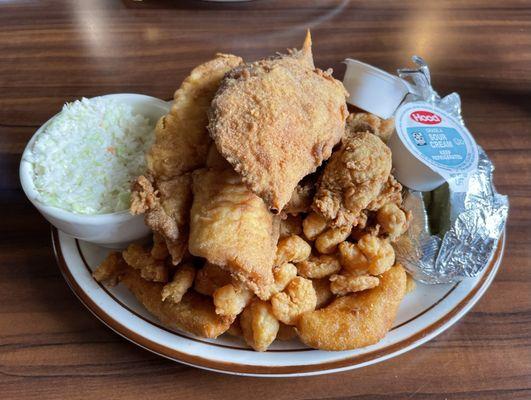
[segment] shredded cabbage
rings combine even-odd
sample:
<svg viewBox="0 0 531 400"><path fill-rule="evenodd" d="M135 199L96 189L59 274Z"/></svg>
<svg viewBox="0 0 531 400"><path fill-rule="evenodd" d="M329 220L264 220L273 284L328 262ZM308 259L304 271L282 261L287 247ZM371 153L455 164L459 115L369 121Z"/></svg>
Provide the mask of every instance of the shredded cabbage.
<svg viewBox="0 0 531 400"><path fill-rule="evenodd" d="M98 98L84 99L65 104L62 111L36 139L29 158L33 166L33 181L38 193L38 200L46 204L81 214L100 214L120 211L130 208L130 186L132 179L144 172L146 168L145 153L154 142L153 125L146 117L134 114L131 106L112 99Z"/></svg>

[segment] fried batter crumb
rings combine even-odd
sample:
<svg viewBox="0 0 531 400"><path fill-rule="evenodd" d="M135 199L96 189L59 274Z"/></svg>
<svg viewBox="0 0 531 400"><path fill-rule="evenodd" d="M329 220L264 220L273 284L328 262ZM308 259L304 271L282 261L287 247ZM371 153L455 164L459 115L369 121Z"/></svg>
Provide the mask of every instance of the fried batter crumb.
<svg viewBox="0 0 531 400"><path fill-rule="evenodd" d="M355 275L332 275L330 278L330 289L333 294L342 296L350 293L362 291L373 288L379 285L379 278L374 276L366 275L359 276Z"/></svg>
<svg viewBox="0 0 531 400"><path fill-rule="evenodd" d="M151 253L142 246L138 244L133 243L125 250L122 253L123 258L128 265L140 271L141 277L149 281L158 282L168 282L168 269L163 260L156 260L152 258Z"/></svg>
<svg viewBox="0 0 531 400"><path fill-rule="evenodd" d="M271 302L273 313L278 320L288 325L294 325L302 313L313 310L315 309L317 301L315 290L310 280L300 277L296 277L291 281L283 292L272 295Z"/></svg>
<svg viewBox="0 0 531 400"><path fill-rule="evenodd" d="M107 284L110 286L114 286L119 283L120 279L124 272L127 266L119 252L111 252L97 268L92 274L96 281Z"/></svg>
<svg viewBox="0 0 531 400"><path fill-rule="evenodd" d="M186 292L192 287L196 272L196 271L192 264L183 264L185 265L180 265L173 278L171 282L165 285L162 289L162 293L161 293L163 301L169 301L175 304L179 303Z"/></svg>

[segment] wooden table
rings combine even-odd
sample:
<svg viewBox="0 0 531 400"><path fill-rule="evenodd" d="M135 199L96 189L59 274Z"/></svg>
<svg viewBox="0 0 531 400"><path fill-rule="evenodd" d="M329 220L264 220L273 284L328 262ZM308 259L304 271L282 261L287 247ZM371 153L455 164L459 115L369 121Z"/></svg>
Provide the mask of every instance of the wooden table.
<svg viewBox="0 0 531 400"><path fill-rule="evenodd" d="M219 4L196 1L71 0L67 1L8 0L0 2L0 230L0 399L163 399L235 398L272 399L531 399L531 3L527 1L377 1L257 1L246 3ZM497 190L510 195L511 207L504 263L490 290L466 317L438 338L413 351L383 363L350 372L319 377L275 380L233 377L202 371L162 359L120 338L95 319L72 294L57 270L51 247L49 226L27 200L19 186L18 169L20 154L34 131L67 101L113 92L134 92L169 99L188 70L216 52L233 52L251 60L300 44L307 27L312 28L317 66L333 67L341 78L343 58L356 57L391 71L408 64L410 55L419 54L429 62L435 87L443 94L460 91L467 125L495 163Z"/></svg>

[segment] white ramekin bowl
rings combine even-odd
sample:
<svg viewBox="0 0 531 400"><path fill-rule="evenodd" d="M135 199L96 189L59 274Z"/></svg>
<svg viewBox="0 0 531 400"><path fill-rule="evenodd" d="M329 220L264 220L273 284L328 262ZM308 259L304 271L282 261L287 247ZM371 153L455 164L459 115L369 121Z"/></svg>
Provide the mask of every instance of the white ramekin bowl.
<svg viewBox="0 0 531 400"><path fill-rule="evenodd" d="M49 222L63 232L76 238L110 248L122 248L130 242L144 238L150 233L150 229L145 225L143 215L131 215L128 210L113 213L93 215L86 215L78 214L59 208L47 205L38 200L37 192L33 182L33 174L32 165L28 160L28 154L32 148L37 136L44 130L57 115L56 115L40 127L27 144L22 156L20 167L20 179L23 190L30 201ZM100 97L112 99L131 105L133 112L145 116L155 125L159 118L168 112L170 108L170 103L150 96L124 93L106 95Z"/></svg>

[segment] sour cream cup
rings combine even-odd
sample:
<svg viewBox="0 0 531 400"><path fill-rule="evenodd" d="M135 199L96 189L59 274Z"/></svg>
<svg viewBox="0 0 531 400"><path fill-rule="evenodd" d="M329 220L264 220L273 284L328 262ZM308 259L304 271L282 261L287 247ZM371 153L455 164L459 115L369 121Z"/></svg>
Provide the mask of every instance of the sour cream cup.
<svg viewBox="0 0 531 400"><path fill-rule="evenodd" d="M106 247L117 249L125 247L128 243L145 238L150 234L150 229L144 224L144 215L131 215L128 210L113 213L89 215L79 214L45 204L38 199L38 194L33 181L33 168L32 163L28 161L28 156L38 135L45 130L57 114L40 127L29 141L23 153L19 170L21 185L26 195L30 201L37 209L50 223L63 232L76 238ZM159 118L167 113L170 108L170 103L156 98L144 95L124 93L101 96L103 98L113 99L131 106L134 113L142 115L155 125Z"/></svg>
<svg viewBox="0 0 531 400"><path fill-rule="evenodd" d="M404 185L412 189L420 191L431 191L448 181L453 192L465 192L467 188L469 175L477 169L478 157L478 148L470 132L450 114L434 105L423 101L404 103L397 111L395 117L395 132L391 137L388 144L392 151L394 172L395 177Z"/></svg>
<svg viewBox="0 0 531 400"><path fill-rule="evenodd" d="M403 142L396 133L391 136L388 145L392 151L393 173L397 180L403 185L411 189L419 191L431 191L445 183L445 178L412 154L411 150Z"/></svg>

